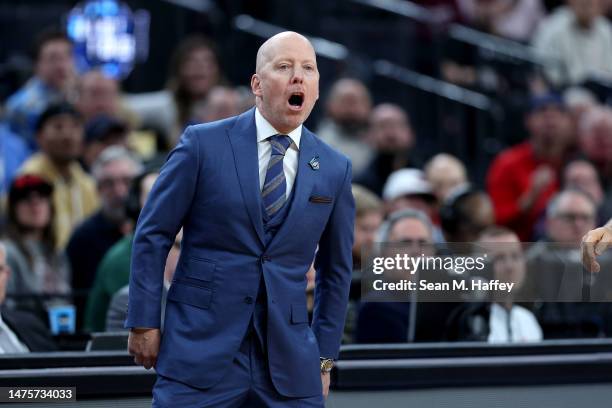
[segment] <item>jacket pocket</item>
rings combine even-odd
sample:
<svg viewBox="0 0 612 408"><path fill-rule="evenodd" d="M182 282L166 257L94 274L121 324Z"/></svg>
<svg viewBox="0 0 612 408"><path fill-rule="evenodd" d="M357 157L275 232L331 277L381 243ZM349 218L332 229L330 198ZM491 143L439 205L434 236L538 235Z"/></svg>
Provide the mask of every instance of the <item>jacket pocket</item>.
<svg viewBox="0 0 612 408"><path fill-rule="evenodd" d="M204 309L209 309L212 298L212 289L191 284L183 281L174 280L167 294L167 299L173 301L186 304Z"/></svg>
<svg viewBox="0 0 612 408"><path fill-rule="evenodd" d="M291 304L291 324L309 323L308 317L308 313L307 308L305 304Z"/></svg>
<svg viewBox="0 0 612 408"><path fill-rule="evenodd" d="M204 281L208 282L212 282L214 279L216 268L216 262L209 260L201 258L193 257L186 257L183 263L183 275L187 278L191 279Z"/></svg>

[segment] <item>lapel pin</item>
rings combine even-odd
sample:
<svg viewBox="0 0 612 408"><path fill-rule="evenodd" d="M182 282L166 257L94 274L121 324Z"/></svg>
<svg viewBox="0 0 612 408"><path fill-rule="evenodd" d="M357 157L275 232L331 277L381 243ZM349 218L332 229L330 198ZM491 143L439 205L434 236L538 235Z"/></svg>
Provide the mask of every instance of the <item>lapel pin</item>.
<svg viewBox="0 0 612 408"><path fill-rule="evenodd" d="M313 170L319 170L320 165L319 164L319 160L318 156L316 156L311 159L308 164L312 169Z"/></svg>

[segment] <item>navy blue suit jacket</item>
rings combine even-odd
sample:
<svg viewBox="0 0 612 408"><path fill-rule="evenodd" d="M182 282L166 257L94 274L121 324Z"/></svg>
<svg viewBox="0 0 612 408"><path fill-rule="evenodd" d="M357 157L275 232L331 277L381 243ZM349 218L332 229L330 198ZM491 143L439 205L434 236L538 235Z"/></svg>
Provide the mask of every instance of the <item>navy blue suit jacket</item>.
<svg viewBox="0 0 612 408"><path fill-rule="evenodd" d="M172 285L168 293L164 329L156 370L160 374L204 390L218 383L230 366L246 333L254 308L261 275L265 281L267 296L267 355L272 381L279 393L289 397L307 397L321 393L319 356L337 358L344 324L351 278L353 233L355 211L351 188L351 165L348 159L325 144L304 127L299 148L299 160L293 198L287 217L273 239L265 246L259 178L256 129L253 108L241 115L220 121L188 127L176 148L170 153L140 215L135 234L132 257L129 304L126 327L159 327L163 269L167 254L179 229L184 228L181 255ZM305 275L314 258L317 244L315 305L312 326L308 322ZM313 157L318 157L319 167L316 171L309 163Z"/></svg>

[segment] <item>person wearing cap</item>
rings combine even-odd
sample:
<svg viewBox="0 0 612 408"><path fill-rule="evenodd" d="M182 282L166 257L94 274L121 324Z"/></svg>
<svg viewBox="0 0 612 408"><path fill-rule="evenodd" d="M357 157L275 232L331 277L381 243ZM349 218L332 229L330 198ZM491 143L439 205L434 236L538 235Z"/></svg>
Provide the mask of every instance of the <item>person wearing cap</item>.
<svg viewBox="0 0 612 408"><path fill-rule="evenodd" d="M82 160L83 168L90 169L102 151L108 147L114 145L121 146L127 148L128 134L129 129L127 123L115 117L104 114L95 117L88 122L85 127L85 131L84 150Z"/></svg>
<svg viewBox="0 0 612 408"><path fill-rule="evenodd" d="M16 177L11 185L8 198L6 237L5 241L7 261L12 271L13 276L8 285L9 294L34 295L66 295L70 293L70 271L67 260L63 254L56 250L53 221L54 213L52 200L53 186L44 179L35 175L21 175ZM27 305L21 306L35 308L30 300L26 300Z"/></svg>
<svg viewBox="0 0 612 408"><path fill-rule="evenodd" d="M530 111L526 117L525 124L530 136L527 141L500 152L491 165L487 177L487 188L494 205L497 224L507 226L516 232L522 241L528 241L533 238L534 226L543 214L549 199L559 190L559 173L571 147L574 143L574 126L560 96L552 93L532 97Z"/></svg>
<svg viewBox="0 0 612 408"><path fill-rule="evenodd" d="M54 186L53 201L55 212L55 242L58 248L64 248L75 226L81 222L98 208L98 196L94 181L82 168L78 161L82 152L83 128L81 117L72 105L65 103L52 105L44 111L39 120L36 129L37 142L41 150L29 158L19 171L23 174L34 174L44 178Z"/></svg>
<svg viewBox="0 0 612 408"><path fill-rule="evenodd" d="M421 211L431 217L433 213L433 206L435 199L431 186L426 179L424 174L421 170L413 168L399 169L390 174L384 186L382 195L385 202L386 215L402 209L411 208Z"/></svg>

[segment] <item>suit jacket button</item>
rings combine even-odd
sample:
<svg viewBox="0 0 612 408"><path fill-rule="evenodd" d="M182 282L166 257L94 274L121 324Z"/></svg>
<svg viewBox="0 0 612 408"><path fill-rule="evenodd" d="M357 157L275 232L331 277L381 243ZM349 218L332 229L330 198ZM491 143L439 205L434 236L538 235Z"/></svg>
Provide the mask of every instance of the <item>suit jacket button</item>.
<svg viewBox="0 0 612 408"><path fill-rule="evenodd" d="M244 298L244 302L247 304L252 304L253 302L253 298L249 296L248 296Z"/></svg>

